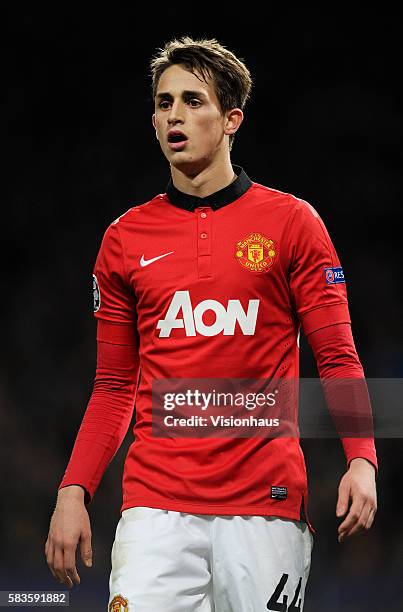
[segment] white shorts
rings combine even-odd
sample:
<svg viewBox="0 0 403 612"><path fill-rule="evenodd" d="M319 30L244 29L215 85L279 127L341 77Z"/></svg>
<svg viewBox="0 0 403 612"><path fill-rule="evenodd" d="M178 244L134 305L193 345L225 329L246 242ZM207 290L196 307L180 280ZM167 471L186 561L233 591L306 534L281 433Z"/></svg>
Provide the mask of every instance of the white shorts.
<svg viewBox="0 0 403 612"><path fill-rule="evenodd" d="M271 610L303 610L304 595L310 568L313 537L306 523L278 517L248 516L198 515L174 511L141 507L134 507L124 511L117 526L112 552L112 569L110 577L110 595L108 611L159 612L264 612Z"/></svg>

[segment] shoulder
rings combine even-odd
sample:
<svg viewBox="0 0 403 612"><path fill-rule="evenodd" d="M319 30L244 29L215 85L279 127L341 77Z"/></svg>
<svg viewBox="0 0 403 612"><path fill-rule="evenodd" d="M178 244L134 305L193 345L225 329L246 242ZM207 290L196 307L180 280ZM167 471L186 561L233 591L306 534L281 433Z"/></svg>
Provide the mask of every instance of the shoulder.
<svg viewBox="0 0 403 612"><path fill-rule="evenodd" d="M124 248L125 236L129 235L129 237L139 224L139 210L143 211L154 206L159 204L161 200L161 195L159 194L147 202L139 203L132 206L127 210L121 213L120 215L107 225L103 233L102 240L102 244L101 248L104 250L119 252Z"/></svg>
<svg viewBox="0 0 403 612"><path fill-rule="evenodd" d="M319 214L311 204L302 198L294 194L253 182L252 185L252 194L256 197L271 203L275 203L280 206L287 208L289 213L301 211L302 214L307 213L315 217L319 217Z"/></svg>
<svg viewBox="0 0 403 612"><path fill-rule="evenodd" d="M161 201L162 194L158 194L150 200L145 202L136 204L134 205L124 212L111 222L107 229L112 228L122 223L136 223L138 218L138 212L146 210L148 208L152 208L160 203Z"/></svg>

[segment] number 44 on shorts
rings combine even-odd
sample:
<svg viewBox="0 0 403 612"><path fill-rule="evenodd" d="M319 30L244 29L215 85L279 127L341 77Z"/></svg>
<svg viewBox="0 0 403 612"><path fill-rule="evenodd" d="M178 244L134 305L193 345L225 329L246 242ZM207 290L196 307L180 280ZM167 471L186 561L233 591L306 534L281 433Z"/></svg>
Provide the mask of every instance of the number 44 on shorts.
<svg viewBox="0 0 403 612"><path fill-rule="evenodd" d="M293 599L289 606L287 607L288 596L284 594L283 597L282 603L279 602L279 598L288 579L289 575L287 574L283 574L279 582L269 600L267 603L267 609L270 610L280 612L296 612L301 610L301 600L300 598L297 606L296 604L301 588L302 577L300 577Z"/></svg>

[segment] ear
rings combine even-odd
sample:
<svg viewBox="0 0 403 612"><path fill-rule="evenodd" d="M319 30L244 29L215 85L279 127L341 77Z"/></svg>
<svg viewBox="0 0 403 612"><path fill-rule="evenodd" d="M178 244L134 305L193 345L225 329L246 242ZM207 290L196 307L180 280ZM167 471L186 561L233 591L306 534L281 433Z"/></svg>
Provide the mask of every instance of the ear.
<svg viewBox="0 0 403 612"><path fill-rule="evenodd" d="M243 112L240 108L232 109L226 113L226 121L224 127L224 134L229 135L233 134L239 129L244 117Z"/></svg>
<svg viewBox="0 0 403 612"><path fill-rule="evenodd" d="M155 114L153 114L152 117L152 123L154 127L155 131L155 133L157 140L159 140L157 131L156 127Z"/></svg>

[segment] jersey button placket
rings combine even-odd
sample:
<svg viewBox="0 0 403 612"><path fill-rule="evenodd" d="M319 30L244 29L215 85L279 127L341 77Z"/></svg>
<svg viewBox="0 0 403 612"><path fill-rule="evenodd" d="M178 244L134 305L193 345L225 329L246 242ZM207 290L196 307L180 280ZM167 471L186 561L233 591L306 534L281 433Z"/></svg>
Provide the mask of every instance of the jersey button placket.
<svg viewBox="0 0 403 612"><path fill-rule="evenodd" d="M211 277L211 243L212 235L213 211L210 207L196 208L197 220L197 246L198 278L207 278Z"/></svg>

